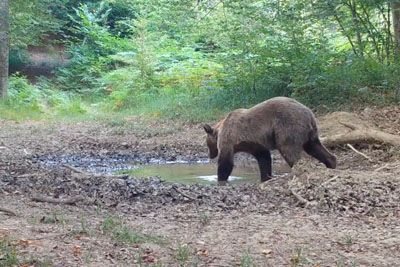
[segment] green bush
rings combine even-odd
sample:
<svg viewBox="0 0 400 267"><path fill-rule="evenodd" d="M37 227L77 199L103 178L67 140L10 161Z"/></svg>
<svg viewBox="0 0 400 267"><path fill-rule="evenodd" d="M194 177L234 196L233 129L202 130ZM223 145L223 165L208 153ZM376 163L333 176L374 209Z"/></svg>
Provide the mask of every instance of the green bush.
<svg viewBox="0 0 400 267"><path fill-rule="evenodd" d="M19 106L36 111L40 111L41 107L40 103L41 93L39 89L35 86L29 83L26 77L14 75L10 77L9 82L8 98L6 103L11 106L15 107Z"/></svg>
<svg viewBox="0 0 400 267"><path fill-rule="evenodd" d="M74 24L73 30L76 40L70 43L68 51L70 56L70 61L67 67L58 69L56 83L60 89L90 94L102 88L98 81L105 71L110 68L112 61L108 56L116 53L119 51L131 48L131 45L128 39L122 39L112 35L107 27L101 26L107 18L110 10L105 10L105 5L101 4L97 9L91 9L86 5L82 5L75 10L75 16L69 16Z"/></svg>
<svg viewBox="0 0 400 267"><path fill-rule="evenodd" d="M297 98L306 104L315 107L324 105L331 109L336 109L340 106L350 103L360 106L367 104L376 104L380 105L396 101L396 86L400 78L396 78L393 74L398 68L398 66L391 66L372 60L357 60L352 62L348 62L328 67L324 72L319 73L315 73L306 80L302 79L299 83L295 83L293 96Z"/></svg>

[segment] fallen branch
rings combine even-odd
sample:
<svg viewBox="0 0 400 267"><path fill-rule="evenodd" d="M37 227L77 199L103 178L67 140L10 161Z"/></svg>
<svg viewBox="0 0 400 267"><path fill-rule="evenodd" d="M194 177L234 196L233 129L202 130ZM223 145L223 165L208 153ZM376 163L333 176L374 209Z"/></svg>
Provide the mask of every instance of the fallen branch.
<svg viewBox="0 0 400 267"><path fill-rule="evenodd" d="M378 172L384 169L389 168L389 164L386 164L382 166L375 169L374 172Z"/></svg>
<svg viewBox="0 0 400 267"><path fill-rule="evenodd" d="M300 203L304 205L304 207L308 207L310 204L310 202L295 192L293 188L289 188L289 189L291 193Z"/></svg>
<svg viewBox="0 0 400 267"><path fill-rule="evenodd" d="M45 196L36 195L31 198L32 201L40 202L44 202L58 204L62 204L71 205L75 204L80 201L83 201L85 197L81 196L77 196L69 198L62 199L56 198L47 197Z"/></svg>
<svg viewBox="0 0 400 267"><path fill-rule="evenodd" d="M363 153L354 148L351 144L345 144L356 153L362 156L368 160L368 161L373 162L373 160L369 157Z"/></svg>
<svg viewBox="0 0 400 267"><path fill-rule="evenodd" d="M187 194L178 189L176 186L173 186L173 189L180 194L185 197L194 201L197 201L197 198L190 196Z"/></svg>
<svg viewBox="0 0 400 267"><path fill-rule="evenodd" d="M335 180L340 176L337 175L327 180L322 183L321 182L321 186L324 186L331 182Z"/></svg>
<svg viewBox="0 0 400 267"><path fill-rule="evenodd" d="M352 124L339 121L340 124L346 127L352 129L350 130L355 130L358 128L356 126Z"/></svg>
<svg viewBox="0 0 400 267"><path fill-rule="evenodd" d="M13 211L9 209L1 207L0 208L0 212L6 213L8 215L17 216L17 214Z"/></svg>
<svg viewBox="0 0 400 267"><path fill-rule="evenodd" d="M33 238L30 240L38 240L49 239L57 237L63 237L68 235L68 233L57 233L55 234L50 234L40 237Z"/></svg>
<svg viewBox="0 0 400 267"><path fill-rule="evenodd" d="M384 169L388 169L389 170L397 168L399 168L399 165L391 166L390 167L390 163L389 165L388 163L380 167L378 167L378 168L374 170L374 172L378 172Z"/></svg>
<svg viewBox="0 0 400 267"><path fill-rule="evenodd" d="M1 142L0 145L0 149L7 149L12 151L13 149L7 145L5 144L3 143L5 142Z"/></svg>
<svg viewBox="0 0 400 267"><path fill-rule="evenodd" d="M258 186L259 189L264 191L268 189L269 187L270 189L270 184L282 178L280 177L278 177L274 176L274 177L266 181L260 183Z"/></svg>
<svg viewBox="0 0 400 267"><path fill-rule="evenodd" d="M129 177L129 175L125 174L110 174L96 173L92 173L86 172L78 168L71 166L72 165L63 164L62 166L74 172L83 176L100 177L110 178L123 179Z"/></svg>
<svg viewBox="0 0 400 267"><path fill-rule="evenodd" d="M64 164L62 166L74 172L81 174L86 174L85 172L77 168L70 165Z"/></svg>
<svg viewBox="0 0 400 267"><path fill-rule="evenodd" d="M292 180L288 182L289 190L294 197L299 201L299 203L303 204L305 208L309 206L311 203L307 200L294 191L294 190L292 186L294 182L297 178L297 176L295 175L293 175L293 179Z"/></svg>

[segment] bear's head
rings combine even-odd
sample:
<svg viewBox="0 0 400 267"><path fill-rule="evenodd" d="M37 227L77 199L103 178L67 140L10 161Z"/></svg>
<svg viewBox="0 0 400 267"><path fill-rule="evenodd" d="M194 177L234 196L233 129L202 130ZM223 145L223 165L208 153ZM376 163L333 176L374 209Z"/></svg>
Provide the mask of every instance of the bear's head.
<svg viewBox="0 0 400 267"><path fill-rule="evenodd" d="M205 131L207 134L206 142L209 150L209 157L212 159L218 156L218 149L217 144L218 132L208 124L205 124L203 127Z"/></svg>

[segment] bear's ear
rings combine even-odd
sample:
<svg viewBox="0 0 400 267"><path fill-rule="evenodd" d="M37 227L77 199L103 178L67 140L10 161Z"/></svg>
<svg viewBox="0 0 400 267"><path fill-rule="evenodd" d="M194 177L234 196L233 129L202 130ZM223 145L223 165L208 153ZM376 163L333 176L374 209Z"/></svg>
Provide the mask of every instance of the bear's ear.
<svg viewBox="0 0 400 267"><path fill-rule="evenodd" d="M213 135L213 130L211 126L207 124L204 124L203 127L206 133L211 135L212 133Z"/></svg>

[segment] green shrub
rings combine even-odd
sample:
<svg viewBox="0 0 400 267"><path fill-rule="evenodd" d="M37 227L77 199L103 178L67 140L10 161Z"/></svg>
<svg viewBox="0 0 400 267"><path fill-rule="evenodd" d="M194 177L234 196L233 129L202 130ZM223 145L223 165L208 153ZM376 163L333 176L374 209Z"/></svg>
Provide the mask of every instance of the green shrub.
<svg viewBox="0 0 400 267"><path fill-rule="evenodd" d="M8 98L5 103L10 107L18 107L32 110L33 111L41 111L42 107L40 103L41 93L39 89L35 86L29 83L26 77L22 76L14 75L9 78Z"/></svg>
<svg viewBox="0 0 400 267"><path fill-rule="evenodd" d="M304 80L294 85L294 91L293 96L297 98L306 104L315 107L324 105L332 109L336 109L340 106L350 103L354 105L376 104L380 105L395 101L396 95L396 85L400 79L393 74L399 66L391 66L372 60L356 60L356 61L329 66L324 72L312 74L305 82Z"/></svg>
<svg viewBox="0 0 400 267"><path fill-rule="evenodd" d="M131 48L131 45L128 39L122 39L112 35L107 27L103 26L110 11L106 9L103 1L97 8L90 9L86 4L82 5L75 10L75 16L69 16L74 23L73 32L76 38L75 42L71 42L69 46L68 52L70 56L70 61L67 67L60 68L57 74L56 84L60 89L89 94L101 88L101 84L97 81L109 67L112 61L108 56L116 53L119 51Z"/></svg>

